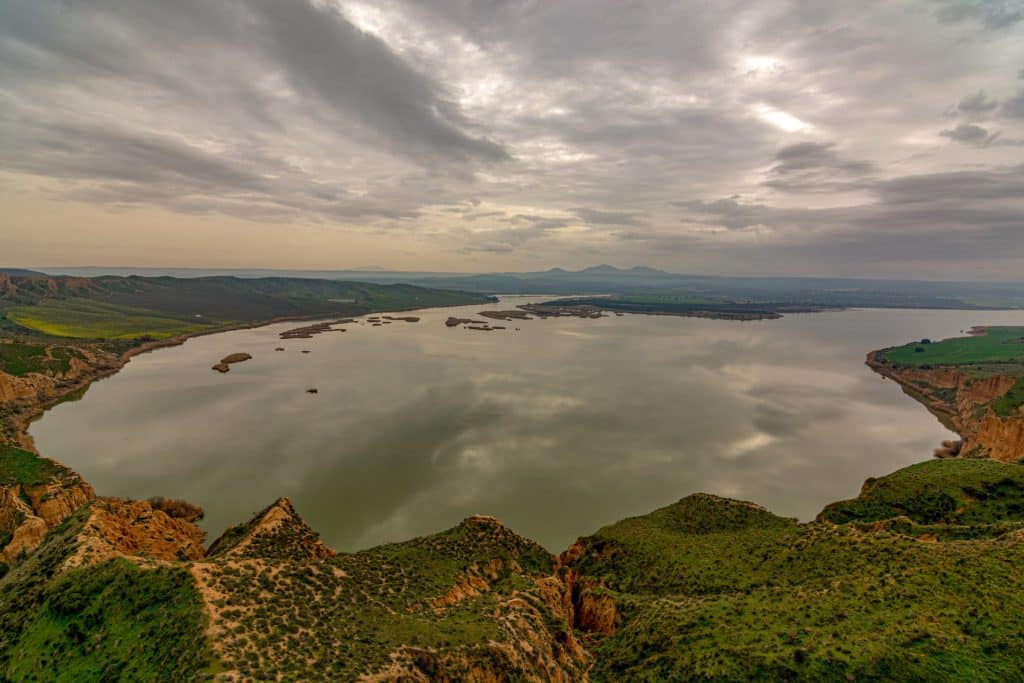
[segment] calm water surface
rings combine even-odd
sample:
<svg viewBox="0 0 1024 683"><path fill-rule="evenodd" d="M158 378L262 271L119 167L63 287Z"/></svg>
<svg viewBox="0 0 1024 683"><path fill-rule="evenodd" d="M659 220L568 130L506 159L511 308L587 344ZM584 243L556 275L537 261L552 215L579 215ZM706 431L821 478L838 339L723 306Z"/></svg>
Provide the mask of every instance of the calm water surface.
<svg viewBox="0 0 1024 683"><path fill-rule="evenodd" d="M285 494L332 548L351 550L441 530L474 513L489 513L553 550L622 517L645 513L698 490L752 500L784 515L810 519L828 502L856 495L862 480L926 459L948 432L925 409L862 364L868 350L924 337L945 338L976 324L1024 323L1024 312L866 310L785 316L782 320L746 322L644 316L514 321L506 331L476 332L442 325L448 315L470 316L482 307L420 311L421 322L375 327L363 323L305 340L278 340L287 324L197 338L181 346L137 357L120 373L91 387L82 400L57 406L30 429L41 451L75 468L104 495L140 497L160 495L186 498L205 507L210 538ZM254 356L224 375L210 371L210 364L237 350ZM529 300L507 296L500 309Z"/></svg>

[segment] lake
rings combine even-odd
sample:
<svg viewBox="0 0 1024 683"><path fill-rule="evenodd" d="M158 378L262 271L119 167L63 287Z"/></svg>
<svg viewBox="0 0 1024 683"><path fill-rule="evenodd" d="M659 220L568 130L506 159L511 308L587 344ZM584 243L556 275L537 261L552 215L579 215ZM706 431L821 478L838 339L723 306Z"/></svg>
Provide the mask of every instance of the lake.
<svg viewBox="0 0 1024 683"><path fill-rule="evenodd" d="M487 307L420 310L421 322L374 327L364 322L309 339L279 340L278 333L305 323L282 324L191 339L183 345L136 357L119 374L94 384L81 400L56 406L30 428L40 452L77 470L103 495L143 498L156 495L185 498L204 507L210 540L281 496L290 496L299 511L332 548L347 551L439 531L474 513L490 514L556 552L600 526L668 504L697 491L755 501L782 515L811 519L828 502L856 495L863 480L927 459L940 440L951 436L927 410L863 365L867 351L924 337L946 338L977 324L1024 324L1024 311L857 310L787 316L779 320L745 322L634 315L589 320L570 318L508 322L506 331L482 332L444 326L448 315L467 317ZM254 357L222 375L209 369L223 355L246 351ZM505 297L497 309L545 298Z"/></svg>

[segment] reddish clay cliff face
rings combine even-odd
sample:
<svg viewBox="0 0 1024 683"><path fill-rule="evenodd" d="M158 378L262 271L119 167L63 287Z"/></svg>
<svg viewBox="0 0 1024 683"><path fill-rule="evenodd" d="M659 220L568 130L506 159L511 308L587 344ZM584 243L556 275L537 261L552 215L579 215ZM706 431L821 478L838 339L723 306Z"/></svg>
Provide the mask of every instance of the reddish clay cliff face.
<svg viewBox="0 0 1024 683"><path fill-rule="evenodd" d="M1008 393L1017 382L1017 378L1003 375L978 378L971 377L955 367L942 366L931 368L894 366L883 359L881 351L868 354L867 365L880 374L899 383L906 393L921 402L946 425L961 435L962 443L946 442L934 452L937 457L983 457L1006 462L1024 460L1024 412L1002 417L993 412L991 404Z"/></svg>
<svg viewBox="0 0 1024 683"><path fill-rule="evenodd" d="M580 538L560 555L557 562L557 572L566 587L566 592L571 600L569 611L570 617L575 628L586 633L610 635L616 631L622 620L614 599L603 590L604 586L594 579L580 576L579 571L573 567L579 560L593 551L586 539Z"/></svg>
<svg viewBox="0 0 1024 683"><path fill-rule="evenodd" d="M65 561L65 568L97 564L118 556L158 561L184 561L200 559L206 554L203 545L205 532L194 524L171 517L162 511L154 509L148 502L98 497L91 505L89 517L76 539L77 551Z"/></svg>

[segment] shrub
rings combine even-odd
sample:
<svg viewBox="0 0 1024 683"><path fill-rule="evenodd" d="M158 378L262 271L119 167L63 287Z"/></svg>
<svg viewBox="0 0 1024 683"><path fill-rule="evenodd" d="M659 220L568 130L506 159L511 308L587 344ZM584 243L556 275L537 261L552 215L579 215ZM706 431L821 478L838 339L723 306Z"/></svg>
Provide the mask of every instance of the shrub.
<svg viewBox="0 0 1024 683"><path fill-rule="evenodd" d="M205 511L202 507L181 499L167 498L158 496L149 499L148 502L154 509L162 511L172 518L182 519L188 522L195 522L202 519L205 515Z"/></svg>

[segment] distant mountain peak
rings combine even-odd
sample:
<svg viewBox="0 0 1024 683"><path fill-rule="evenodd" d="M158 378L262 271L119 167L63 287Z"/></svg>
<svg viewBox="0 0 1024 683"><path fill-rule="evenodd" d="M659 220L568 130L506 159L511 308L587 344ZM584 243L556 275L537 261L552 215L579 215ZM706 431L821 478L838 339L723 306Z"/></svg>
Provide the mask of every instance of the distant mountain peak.
<svg viewBox="0 0 1024 683"><path fill-rule="evenodd" d="M585 273L614 273L623 272L619 269L609 264L601 264L582 269L580 272Z"/></svg>

